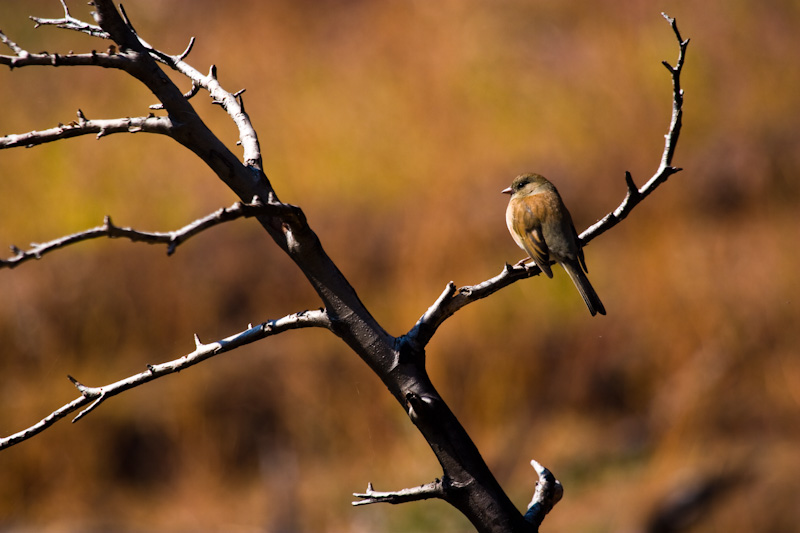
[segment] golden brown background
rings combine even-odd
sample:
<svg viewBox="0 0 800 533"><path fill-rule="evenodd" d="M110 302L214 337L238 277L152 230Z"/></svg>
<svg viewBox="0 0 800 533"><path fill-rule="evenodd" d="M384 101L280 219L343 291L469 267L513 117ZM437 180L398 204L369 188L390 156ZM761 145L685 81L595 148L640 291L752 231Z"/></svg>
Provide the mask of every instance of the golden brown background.
<svg viewBox="0 0 800 533"><path fill-rule="evenodd" d="M696 488L714 488L691 531L794 531L800 522L800 290L797 267L800 142L800 4L794 0L624 1L245 1L131 0L125 5L142 37L164 51L179 53L193 34L199 40L188 60L204 73L213 62L227 90L246 88L245 102L260 135L266 170L282 200L300 204L326 247L379 320L394 334L406 332L451 279L460 285L484 281L521 256L505 229L503 188L520 171L540 171L558 184L580 231L619 205L627 169L641 185L657 168L670 111L670 77L659 61L677 59L677 42L659 11L675 16L690 45L685 75L685 125L674 164L685 168L616 228L587 247L590 276L610 315L592 319L565 274L524 281L461 311L447 322L427 351L431 376L518 507L525 508L533 489L532 457L551 468L565 485L565 497L545 523L546 531L642 531L659 505ZM441 501L351 509L351 495L372 481L380 491L427 483L442 473L428 447L367 367L328 332L305 330L269 339L114 398L75 426L64 420L37 438L0 453L0 529L32 531L466 531L470 524ZM0 270L0 433L12 434L77 396L67 373L90 385L103 385L193 350L192 333L208 341L319 303L301 275L253 221L238 221L192 239L168 259L163 248L108 240L81 244L13 270ZM236 199L192 154L166 138L141 134L76 139L35 148L0 151L0 246L23 246L98 225L108 213L117 224L169 231ZM78 107L91 119L145 114L153 96L122 73L93 68L0 69L0 135L42 129L72 120ZM51 28L33 29L27 15L59 17L57 0L2 1L0 27L29 51L105 50L107 43ZM200 93L195 107L232 147L237 133L223 112ZM73 15L88 19L85 2L72 2Z"/></svg>

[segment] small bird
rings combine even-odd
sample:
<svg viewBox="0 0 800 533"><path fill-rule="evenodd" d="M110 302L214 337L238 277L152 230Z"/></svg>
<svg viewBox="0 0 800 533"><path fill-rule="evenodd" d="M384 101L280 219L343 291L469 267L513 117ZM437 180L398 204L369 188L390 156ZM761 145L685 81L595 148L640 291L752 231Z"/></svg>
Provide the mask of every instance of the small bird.
<svg viewBox="0 0 800 533"><path fill-rule="evenodd" d="M578 236L569 213L554 185L540 174L531 173L517 176L509 187L501 192L511 196L506 213L506 220L509 231L516 244L528 254L533 261L549 278L554 277L550 266L551 260L560 264L568 274L583 298L592 316L598 313L605 315L606 311L603 305L584 272L588 272Z"/></svg>

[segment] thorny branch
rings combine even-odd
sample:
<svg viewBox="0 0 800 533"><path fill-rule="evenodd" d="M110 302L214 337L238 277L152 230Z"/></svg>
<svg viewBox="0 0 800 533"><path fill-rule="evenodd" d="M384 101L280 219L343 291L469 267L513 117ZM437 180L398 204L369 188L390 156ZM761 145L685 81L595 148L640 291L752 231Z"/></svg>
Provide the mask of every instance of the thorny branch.
<svg viewBox="0 0 800 533"><path fill-rule="evenodd" d="M98 387L88 387L69 375L68 377L80 392L81 396L51 413L37 423L13 435L0 439L0 451L35 436L76 410L84 408L72 421L75 422L96 408L104 401L123 392L167 375L175 373L195 365L205 360L259 340L290 330L311 327L330 328L330 321L326 311L321 309L294 313L276 320L271 320L255 326L250 325L246 330L220 340L205 344L195 335L195 350L177 359L163 363L147 365L147 370L110 384Z"/></svg>
<svg viewBox="0 0 800 533"><path fill-rule="evenodd" d="M260 215L287 215L300 209L295 206L278 202L271 196L267 203L263 203L256 197L249 205L238 201L230 207L220 209L177 230L169 232L145 232L126 227L115 226L109 216L104 217L103 225L44 243L32 243L30 249L23 250L15 246L10 246L14 256L5 260L0 259L0 268L13 268L24 262L34 259L39 259L45 254L75 243L103 237L112 238L126 238L133 242L142 242L150 244L167 244L167 255L172 255L178 246L193 236L207 229L223 223L245 217L252 217Z"/></svg>
<svg viewBox="0 0 800 533"><path fill-rule="evenodd" d="M89 134L96 134L97 139L113 133L136 133L143 132L170 135L171 121L166 117L157 117L152 114L141 117L133 117L105 120L90 120L86 118L83 112L79 109L77 113L78 121L74 120L67 124L59 124L55 127L45 130L28 132L24 134L13 134L0 138L0 149L22 146L28 148L47 143Z"/></svg>

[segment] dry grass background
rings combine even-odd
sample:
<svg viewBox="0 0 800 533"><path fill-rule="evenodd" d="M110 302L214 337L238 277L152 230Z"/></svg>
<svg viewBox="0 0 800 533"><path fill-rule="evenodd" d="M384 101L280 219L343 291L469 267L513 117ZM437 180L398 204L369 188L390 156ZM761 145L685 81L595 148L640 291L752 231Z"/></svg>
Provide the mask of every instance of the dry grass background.
<svg viewBox="0 0 800 533"><path fill-rule="evenodd" d="M590 276L610 315L592 320L565 275L522 282L458 313L445 325L427 352L431 375L515 503L524 508L534 485L531 457L550 467L565 485L565 497L545 523L546 531L643 531L656 508L694 487L722 487L702 508L690 531L795 531L800 520L800 408L800 292L797 270L800 133L799 5L792 0L758 3L751 0L551 2L513 0L236 2L137 0L125 4L141 35L160 49L177 53L194 34L199 40L189 60L202 71L214 62L227 89L247 88L245 102L261 138L267 172L282 200L302 205L328 251L390 333L405 332L451 279L462 285L485 280L520 255L505 229L503 188L520 171L538 170L557 183L581 230L617 206L624 193L625 169L641 184L657 166L669 113L670 84L660 60L675 61L678 46L658 10L676 17L684 36L692 38L685 75L685 124L675 163L685 168L619 226L586 248ZM441 474L435 460L404 414L362 363L329 333L302 330L257 344L116 398L75 426L63 421L44 434L0 454L0 529L11 531L466 531L470 525L446 504L434 502L352 509L349 496L372 480L378 490L417 485ZM107 383L192 350L192 333L207 341L226 336L254 323L320 304L301 276L252 221L214 229L166 257L163 249L117 241L86 243L0 275L0 432L14 433L76 396L66 373L92 385ZM24 245L97 225L107 213L119 224L150 230L173 229L235 199L192 155L165 138L116 135L97 141L88 137L31 149L0 152L0 246ZM91 119L144 114L153 97L117 71L27 68L0 72L0 134L40 129L71 120L79 106ZM0 28L30 51L103 50L106 44L49 28L34 30L26 15L61 16L58 1L14 1L0 6ZM194 104L226 141L233 145L237 134L222 112L200 94ZM87 7L75 2L72 14L86 18Z"/></svg>

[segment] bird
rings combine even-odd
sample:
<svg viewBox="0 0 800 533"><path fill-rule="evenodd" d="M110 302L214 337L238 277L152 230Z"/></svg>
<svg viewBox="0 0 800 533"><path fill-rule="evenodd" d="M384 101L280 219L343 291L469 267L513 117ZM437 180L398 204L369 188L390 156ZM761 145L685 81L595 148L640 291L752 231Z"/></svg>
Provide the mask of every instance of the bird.
<svg viewBox="0 0 800 533"><path fill-rule="evenodd" d="M551 260L559 263L570 277L586 304L592 316L606 314L605 308L588 279L584 255L572 219L555 186L541 174L530 173L517 176L509 187L500 192L511 195L506 212L506 222L510 233L516 244L525 251L544 274L552 278Z"/></svg>

